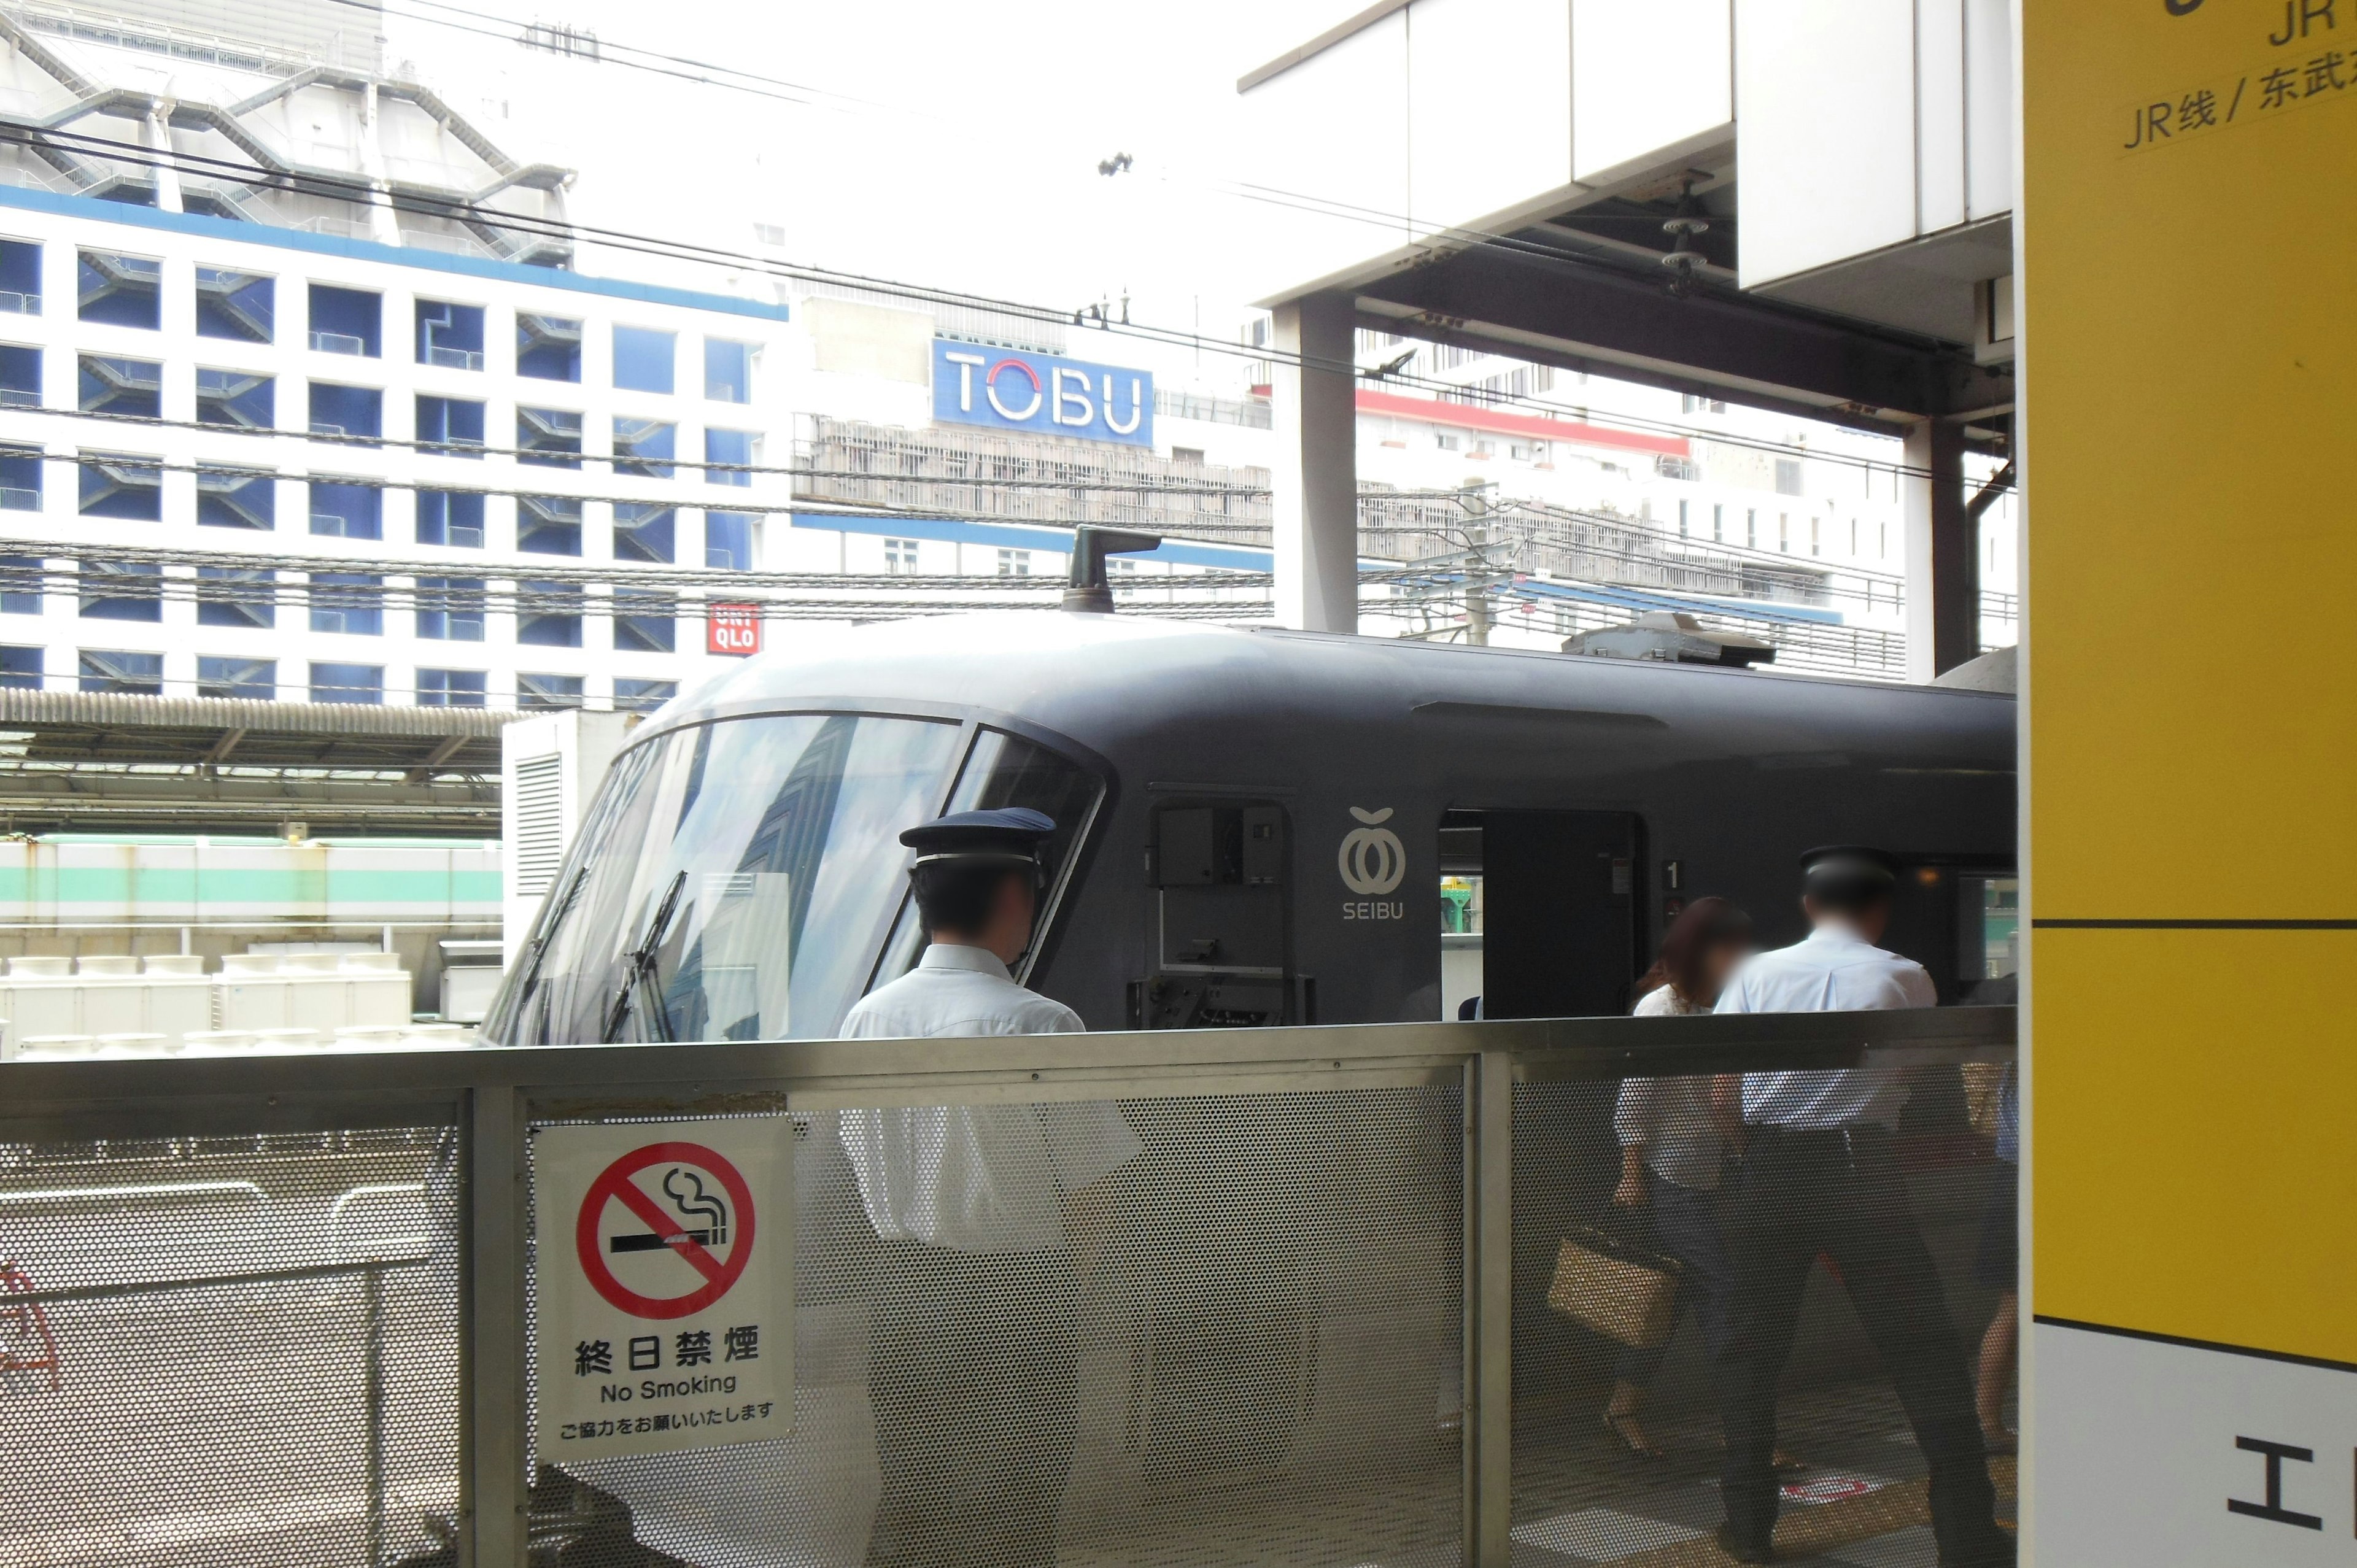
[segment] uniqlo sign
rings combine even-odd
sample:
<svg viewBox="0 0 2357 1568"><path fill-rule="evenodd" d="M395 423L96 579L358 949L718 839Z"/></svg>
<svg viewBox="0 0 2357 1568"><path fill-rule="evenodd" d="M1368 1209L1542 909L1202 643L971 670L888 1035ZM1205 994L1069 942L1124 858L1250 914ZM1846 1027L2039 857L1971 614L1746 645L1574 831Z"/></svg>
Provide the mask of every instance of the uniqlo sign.
<svg viewBox="0 0 2357 1568"><path fill-rule="evenodd" d="M760 652L761 628L759 606L748 604L713 604L708 607L707 626L707 650L713 654L735 656L751 655Z"/></svg>

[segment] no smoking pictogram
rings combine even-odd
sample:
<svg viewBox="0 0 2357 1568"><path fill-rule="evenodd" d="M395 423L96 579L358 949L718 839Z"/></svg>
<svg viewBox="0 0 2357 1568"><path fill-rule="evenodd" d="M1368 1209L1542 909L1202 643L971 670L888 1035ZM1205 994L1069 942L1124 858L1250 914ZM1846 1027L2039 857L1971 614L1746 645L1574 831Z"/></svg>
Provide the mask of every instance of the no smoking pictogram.
<svg viewBox="0 0 2357 1568"><path fill-rule="evenodd" d="M585 1277L599 1296L615 1307L638 1318L675 1319L697 1313L719 1301L742 1277L753 1255L757 1213L749 1186L731 1161L699 1143L664 1142L641 1146L612 1161L587 1188L576 1226L576 1251ZM664 1261L630 1270L638 1289L616 1274L614 1258L661 1253Z"/></svg>

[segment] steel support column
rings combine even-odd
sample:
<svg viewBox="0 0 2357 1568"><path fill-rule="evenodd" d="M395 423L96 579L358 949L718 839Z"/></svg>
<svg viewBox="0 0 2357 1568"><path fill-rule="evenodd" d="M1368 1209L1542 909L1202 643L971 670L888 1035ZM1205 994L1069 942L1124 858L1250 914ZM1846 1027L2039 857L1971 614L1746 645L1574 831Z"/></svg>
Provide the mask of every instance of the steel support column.
<svg viewBox="0 0 2357 1568"><path fill-rule="evenodd" d="M513 1087L475 1088L468 1097L463 1133L461 1283L460 1568L524 1568L529 1497L525 1480L524 1170L522 1100Z"/></svg>
<svg viewBox="0 0 2357 1568"><path fill-rule="evenodd" d="M1466 1562L1469 1568L1507 1568L1512 1555L1512 1171L1513 1054L1501 1050L1481 1050L1468 1067L1467 1231L1464 1402Z"/></svg>
<svg viewBox="0 0 2357 1568"><path fill-rule="evenodd" d="M1906 437L1905 553L1909 679L1921 683L1978 655L1979 650L1979 579L1973 518L1967 512L1963 469L1964 437L1960 426L1931 418L1914 425Z"/></svg>
<svg viewBox="0 0 2357 1568"><path fill-rule="evenodd" d="M1318 295L1281 306L1273 312L1275 360L1272 375L1273 424L1276 450L1272 466L1275 614L1280 624L1299 629L1351 632L1357 629L1357 541L1355 447L1354 303L1348 295Z"/></svg>

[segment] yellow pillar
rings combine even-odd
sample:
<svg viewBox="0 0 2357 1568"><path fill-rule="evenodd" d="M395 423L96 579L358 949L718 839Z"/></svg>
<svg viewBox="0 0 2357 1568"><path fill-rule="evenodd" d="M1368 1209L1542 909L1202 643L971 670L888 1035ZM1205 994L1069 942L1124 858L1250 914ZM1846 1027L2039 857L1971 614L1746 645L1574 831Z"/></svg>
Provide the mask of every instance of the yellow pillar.
<svg viewBox="0 0 2357 1568"><path fill-rule="evenodd" d="M2357 1562L2357 714L2352 597L2357 597L2357 0L2021 0L2023 144L2018 271L2029 617L2025 687L2029 962L2029 1471L2025 1541L2052 1568Z"/></svg>

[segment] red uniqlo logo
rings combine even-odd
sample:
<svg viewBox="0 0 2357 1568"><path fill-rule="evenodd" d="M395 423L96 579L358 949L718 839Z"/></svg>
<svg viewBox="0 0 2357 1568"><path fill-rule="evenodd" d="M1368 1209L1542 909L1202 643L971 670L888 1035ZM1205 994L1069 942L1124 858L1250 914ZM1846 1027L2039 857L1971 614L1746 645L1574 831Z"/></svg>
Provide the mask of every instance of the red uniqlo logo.
<svg viewBox="0 0 2357 1568"><path fill-rule="evenodd" d="M708 607L707 631L707 649L713 654L740 656L756 654L760 651L761 629L759 606L750 604L713 604Z"/></svg>

